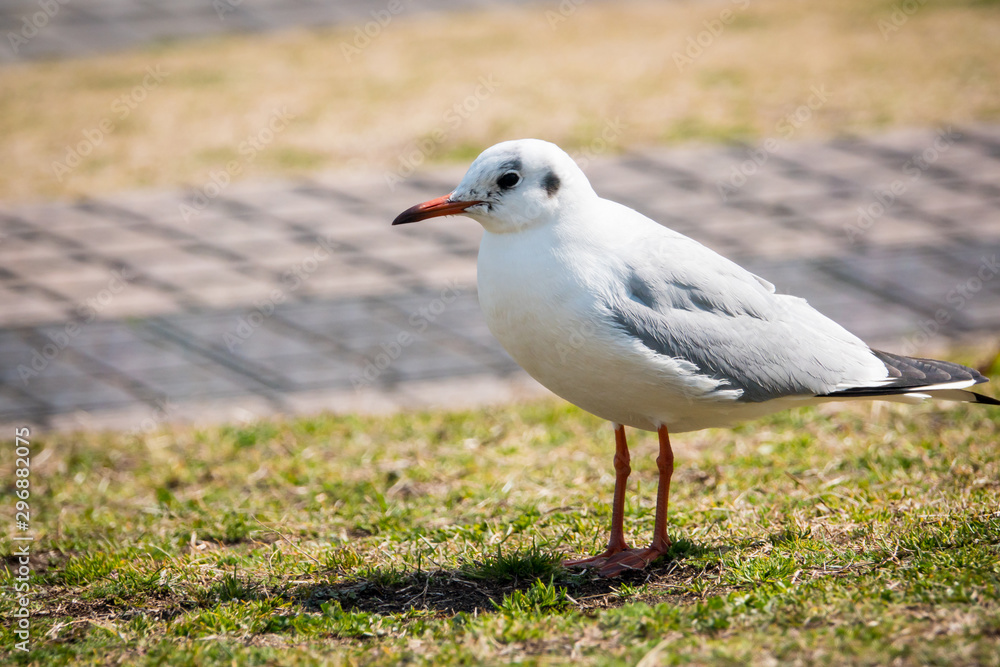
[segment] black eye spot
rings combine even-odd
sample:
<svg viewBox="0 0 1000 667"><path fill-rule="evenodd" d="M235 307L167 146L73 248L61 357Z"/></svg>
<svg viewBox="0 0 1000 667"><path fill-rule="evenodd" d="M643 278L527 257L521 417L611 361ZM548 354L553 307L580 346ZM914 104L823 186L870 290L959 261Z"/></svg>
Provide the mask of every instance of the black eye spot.
<svg viewBox="0 0 1000 667"><path fill-rule="evenodd" d="M521 175L514 171L509 171L502 175L497 182L498 186L506 190L514 187L521 181Z"/></svg>
<svg viewBox="0 0 1000 667"><path fill-rule="evenodd" d="M553 171L549 170L544 177L542 181L542 185L550 197L556 194L560 187L561 183L560 179Z"/></svg>

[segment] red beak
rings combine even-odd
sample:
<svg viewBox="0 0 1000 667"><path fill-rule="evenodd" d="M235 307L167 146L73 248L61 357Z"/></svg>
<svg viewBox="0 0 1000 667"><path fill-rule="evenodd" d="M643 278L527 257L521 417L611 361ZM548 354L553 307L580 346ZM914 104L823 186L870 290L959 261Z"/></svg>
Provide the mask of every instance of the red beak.
<svg viewBox="0 0 1000 667"><path fill-rule="evenodd" d="M483 203L482 201L450 201L450 195L445 195L414 206L399 214L392 223L392 225L406 224L423 220L434 217L462 214L468 207Z"/></svg>

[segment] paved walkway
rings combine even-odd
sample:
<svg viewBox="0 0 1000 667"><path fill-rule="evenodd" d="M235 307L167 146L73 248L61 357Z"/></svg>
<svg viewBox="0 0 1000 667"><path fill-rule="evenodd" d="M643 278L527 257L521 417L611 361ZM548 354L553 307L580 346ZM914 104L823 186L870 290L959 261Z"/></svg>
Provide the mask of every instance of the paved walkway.
<svg viewBox="0 0 1000 667"><path fill-rule="evenodd" d="M373 21L383 25L396 16L435 11L460 11L499 5L526 4L533 0L388 0L374 3L357 0L171 0L3 0L0 5L0 63L37 59L85 56L171 40L202 37L231 32L261 32L303 26L314 28L333 24L365 26Z"/></svg>
<svg viewBox="0 0 1000 667"><path fill-rule="evenodd" d="M82 427L151 428L161 421L218 421L324 410L371 412L425 406L478 404L545 393L519 370L489 334L477 307L474 262L481 230L472 220L452 217L394 229L388 223L405 207L452 190L465 166L421 173L389 189L382 174L329 174L298 181L232 184L205 203L186 192L136 192L66 204L0 207L0 422L63 429ZM586 168L595 188L728 255L787 291L798 294L872 343L906 354L943 343L994 337L1000 329L1000 126L977 126L942 135L933 131L896 132L871 139L779 144L776 150L724 147L649 150L592 160Z"/></svg>

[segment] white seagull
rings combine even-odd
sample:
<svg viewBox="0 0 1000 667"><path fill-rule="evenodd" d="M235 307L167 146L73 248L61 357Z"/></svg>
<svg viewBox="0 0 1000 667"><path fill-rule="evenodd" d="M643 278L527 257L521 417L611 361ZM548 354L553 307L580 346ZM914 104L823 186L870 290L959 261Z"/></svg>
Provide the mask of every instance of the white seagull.
<svg viewBox="0 0 1000 667"><path fill-rule="evenodd" d="M489 329L518 364L551 392L614 424L616 477L610 539L603 554L565 564L598 567L605 577L644 567L669 550L666 520L673 457L668 434L727 425L788 408L838 400L866 398L910 402L931 398L999 405L1000 401L966 390L988 380L973 369L947 362L907 357L875 350L800 298L776 293L773 285L695 241L669 229L623 205L599 197L573 159L554 144L534 139L501 142L481 153L452 193L410 208L393 220L393 226L456 213L473 218L485 228L478 257L478 295ZM629 549L623 533L623 508L630 460L624 425L659 433L659 478L653 540L648 548Z"/></svg>

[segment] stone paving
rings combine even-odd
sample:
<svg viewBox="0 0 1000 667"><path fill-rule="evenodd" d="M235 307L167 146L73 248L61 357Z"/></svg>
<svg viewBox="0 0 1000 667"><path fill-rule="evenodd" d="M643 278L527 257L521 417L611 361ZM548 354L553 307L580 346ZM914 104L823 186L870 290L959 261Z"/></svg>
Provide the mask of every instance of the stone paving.
<svg viewBox="0 0 1000 667"><path fill-rule="evenodd" d="M86 428L150 429L160 422L245 420L268 414L332 411L382 412L403 408L476 405L541 395L546 392L523 374L487 331L476 300L475 263L481 228L468 218L443 218L398 228L388 225L397 213L417 202L451 191L466 165L418 173L390 190L383 174L330 173L295 181L231 184L208 202L182 191L136 192L72 202L0 207L0 422L58 429ZM585 168L599 194L621 201L725 254L776 284L780 291L799 295L870 342L891 351L912 353L954 343L996 341L1000 325L1000 126L972 126L941 134L932 130L902 131L864 139L738 147L651 149L591 160Z"/></svg>
<svg viewBox="0 0 1000 667"><path fill-rule="evenodd" d="M460 11L499 5L524 4L532 0L388 0L374 3L357 0L4 0L0 4L0 63L46 58L60 58L86 56L159 42L234 32L261 32L303 26L312 28L334 24L364 26L373 21L383 25L395 15L442 11Z"/></svg>

